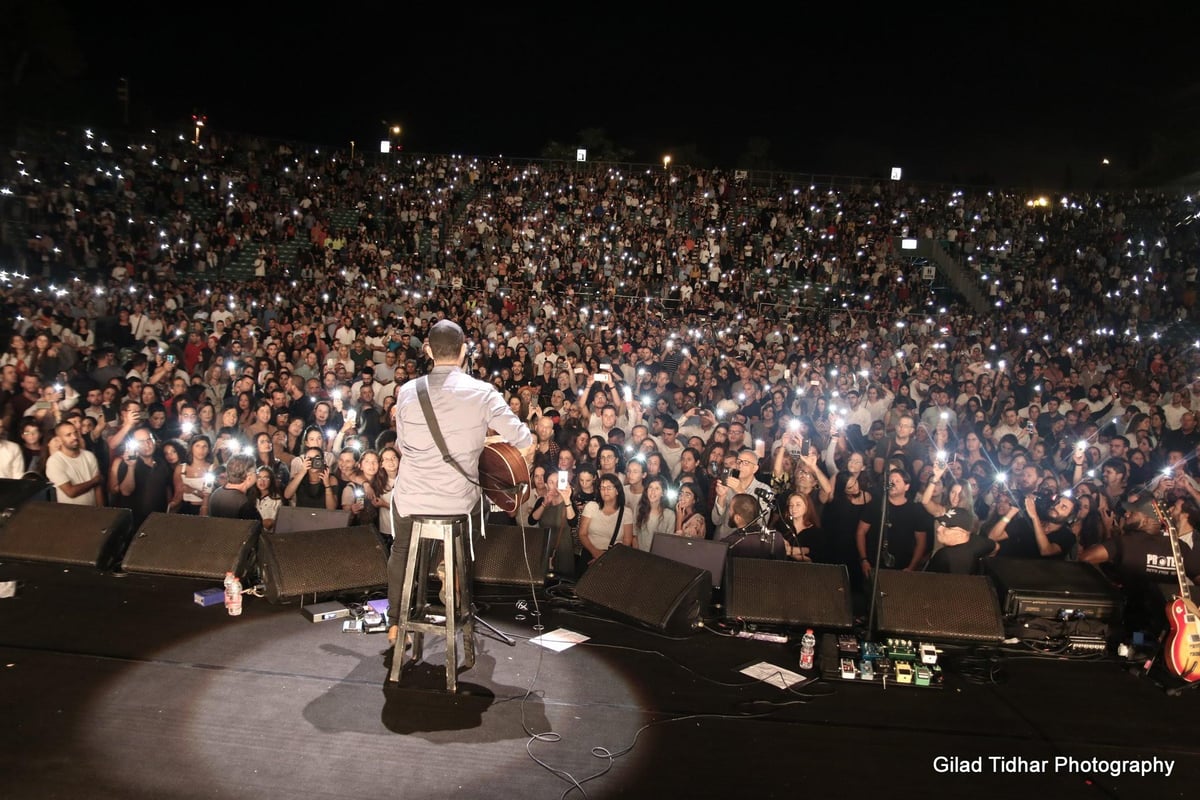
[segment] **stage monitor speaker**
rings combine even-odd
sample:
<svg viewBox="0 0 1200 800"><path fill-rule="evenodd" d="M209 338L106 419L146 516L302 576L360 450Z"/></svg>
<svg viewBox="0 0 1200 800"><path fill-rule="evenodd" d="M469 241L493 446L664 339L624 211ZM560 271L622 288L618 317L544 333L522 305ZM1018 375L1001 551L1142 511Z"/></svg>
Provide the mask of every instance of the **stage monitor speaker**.
<svg viewBox="0 0 1200 800"><path fill-rule="evenodd" d="M339 510L318 509L283 505L278 510L273 533L287 533L299 531L324 530L349 527L352 513L347 509Z"/></svg>
<svg viewBox="0 0 1200 800"><path fill-rule="evenodd" d="M476 583L515 586L544 586L548 569L550 528L528 527L488 524L483 537L477 525L472 533L473 560L473 578Z"/></svg>
<svg viewBox="0 0 1200 800"><path fill-rule="evenodd" d="M589 566L575 586L578 598L598 607L615 612L619 618L670 633L687 633L696 628L711 591L710 577L706 571L630 547L617 545L611 548Z"/></svg>
<svg viewBox="0 0 1200 800"><path fill-rule="evenodd" d="M51 493L53 486L44 479L27 479L0 479L0 524L12 517L25 503L32 501L47 501L52 502L54 498Z"/></svg>
<svg viewBox="0 0 1200 800"><path fill-rule="evenodd" d="M1060 614L1079 615L1107 622L1115 622L1121 619L1122 602L1120 593L1094 564L1054 559L990 558L984 560L984 571L994 581L1004 614L1013 617L1059 618Z"/></svg>
<svg viewBox="0 0 1200 800"><path fill-rule="evenodd" d="M171 514L157 512L151 514L134 535L122 564L123 572L141 573L223 580L228 570L243 578L252 570L254 553L261 525L258 521Z"/></svg>
<svg viewBox="0 0 1200 800"><path fill-rule="evenodd" d="M726 619L796 627L850 629L854 623L848 574L845 565L817 564L783 560L732 558L728 567L726 583Z"/></svg>
<svg viewBox="0 0 1200 800"><path fill-rule="evenodd" d="M904 571L885 569L877 572L880 593L877 603L877 630L884 633L933 641L999 644L1006 638L995 591L987 577L983 576Z"/></svg>
<svg viewBox="0 0 1200 800"><path fill-rule="evenodd" d="M82 506L43 502L31 502L21 507L0 529L0 558L90 566L103 570L111 570L116 566L129 543L132 526L131 512L127 509Z"/></svg>
<svg viewBox="0 0 1200 800"><path fill-rule="evenodd" d="M277 603L305 597L384 588L388 585L387 562L388 556L378 532L372 526L355 526L331 530L301 531L284 534L266 533L260 538L258 560L268 602Z"/></svg>
<svg viewBox="0 0 1200 800"><path fill-rule="evenodd" d="M721 541L713 541L670 534L657 534L652 539L650 552L654 554L707 571L710 575L712 588L717 589L721 586L724 578L726 562L728 558L729 545Z"/></svg>

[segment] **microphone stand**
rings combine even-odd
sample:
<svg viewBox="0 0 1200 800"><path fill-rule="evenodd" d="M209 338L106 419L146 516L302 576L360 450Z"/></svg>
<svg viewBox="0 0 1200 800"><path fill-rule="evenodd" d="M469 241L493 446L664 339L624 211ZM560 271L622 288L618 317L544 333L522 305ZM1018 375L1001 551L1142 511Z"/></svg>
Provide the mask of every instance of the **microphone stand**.
<svg viewBox="0 0 1200 800"><path fill-rule="evenodd" d="M879 532L871 578L870 599L866 634L864 638L864 642L872 642L875 632L875 618L879 589L878 578L886 534L887 515L889 500L888 495L893 483L889 480L886 485L882 499Z"/></svg>

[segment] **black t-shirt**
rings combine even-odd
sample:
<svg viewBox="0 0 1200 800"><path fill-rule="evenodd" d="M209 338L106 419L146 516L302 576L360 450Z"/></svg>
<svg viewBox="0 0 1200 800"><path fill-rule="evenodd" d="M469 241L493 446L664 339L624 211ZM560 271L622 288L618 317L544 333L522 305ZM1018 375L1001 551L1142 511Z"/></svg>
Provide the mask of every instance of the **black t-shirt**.
<svg viewBox="0 0 1200 800"><path fill-rule="evenodd" d="M1123 580L1146 580L1162 583L1176 583L1175 562L1169 538L1165 535L1137 533L1119 536L1102 544ZM1184 562L1184 573L1191 578L1200 577L1200 551L1180 542L1179 546Z"/></svg>
<svg viewBox="0 0 1200 800"><path fill-rule="evenodd" d="M887 551L894 559L894 568L901 569L908 567L911 562L916 549L916 532L925 532L926 547L929 546L933 532L933 520L929 513L919 503L909 502L899 505L889 502L887 512L886 525L887 529L886 540ZM859 519L869 523L870 527L867 534L867 557L874 563L878 540L879 525L881 514L880 499L875 499L870 503L860 507L863 511Z"/></svg>
<svg viewBox="0 0 1200 800"><path fill-rule="evenodd" d="M314 482L303 478L297 486L295 494L296 507L326 509L325 495L327 486L321 481Z"/></svg>
<svg viewBox="0 0 1200 800"><path fill-rule="evenodd" d="M261 520L261 516L257 510L255 503L247 497L245 493L237 490L222 487L215 490L209 498L209 514L213 517L248 520Z"/></svg>
<svg viewBox="0 0 1200 800"><path fill-rule="evenodd" d="M975 574L978 570L978 560L992 553L995 543L985 537L977 536L971 536L968 541L961 544L942 547L933 556L928 564L927 571L934 572L960 574Z"/></svg>
<svg viewBox="0 0 1200 800"><path fill-rule="evenodd" d="M1049 558L1065 559L1071 555L1076 545L1076 540L1074 535L1070 529L1064 526L1055 530L1046 532L1047 539L1053 544L1058 545L1060 552L1054 555L1041 557Z"/></svg>
<svg viewBox="0 0 1200 800"><path fill-rule="evenodd" d="M167 512L170 491L173 487L173 472L162 458L155 458L153 466L148 465L140 458L134 463L134 475L135 487L132 494L124 499L126 506L131 509L134 528L139 528L152 512ZM129 462L123 460L118 473L118 480L123 481L129 467Z"/></svg>
<svg viewBox="0 0 1200 800"><path fill-rule="evenodd" d="M1024 514L1018 514L1006 527L1008 538L1000 543L1000 549L996 555L1004 557L1029 558L1038 558L1042 557L1032 523ZM1060 547L1060 553L1043 557L1064 559L1071 554L1076 544L1074 534L1064 526L1052 531L1046 530L1047 539Z"/></svg>

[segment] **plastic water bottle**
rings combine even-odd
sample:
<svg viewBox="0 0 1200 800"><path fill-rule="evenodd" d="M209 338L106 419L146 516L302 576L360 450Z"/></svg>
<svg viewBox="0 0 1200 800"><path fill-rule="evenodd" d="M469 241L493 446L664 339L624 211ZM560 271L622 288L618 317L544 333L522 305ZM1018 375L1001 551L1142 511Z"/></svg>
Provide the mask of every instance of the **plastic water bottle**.
<svg viewBox="0 0 1200 800"><path fill-rule="evenodd" d="M240 581L231 570L226 575L224 582L225 598L225 606L230 616L239 616L242 612L242 586Z"/></svg>
<svg viewBox="0 0 1200 800"><path fill-rule="evenodd" d="M812 669L814 665L815 649L816 642L813 629L807 629L801 641L801 651L799 665L800 668L805 670Z"/></svg>

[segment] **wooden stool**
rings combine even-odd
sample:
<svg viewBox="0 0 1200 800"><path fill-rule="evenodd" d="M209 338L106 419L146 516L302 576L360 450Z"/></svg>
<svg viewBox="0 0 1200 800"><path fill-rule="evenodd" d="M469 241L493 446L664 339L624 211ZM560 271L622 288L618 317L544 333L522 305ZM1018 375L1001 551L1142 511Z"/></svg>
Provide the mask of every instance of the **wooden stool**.
<svg viewBox="0 0 1200 800"><path fill-rule="evenodd" d="M457 685L457 634L461 628L465 654L464 669L469 671L475 664L474 617L471 595L471 579L467 569L467 551L470 546L467 516L458 515L442 517L413 517L398 619L392 622L399 628L390 673L390 680L399 681L404 662L405 643L408 634L413 634L412 657L413 664L421 659L423 650L423 637L426 633L444 635L446 642L446 683L448 692L455 692ZM444 623L429 622L428 579L439 542L443 545L444 562L446 566L443 587L445 610Z"/></svg>

